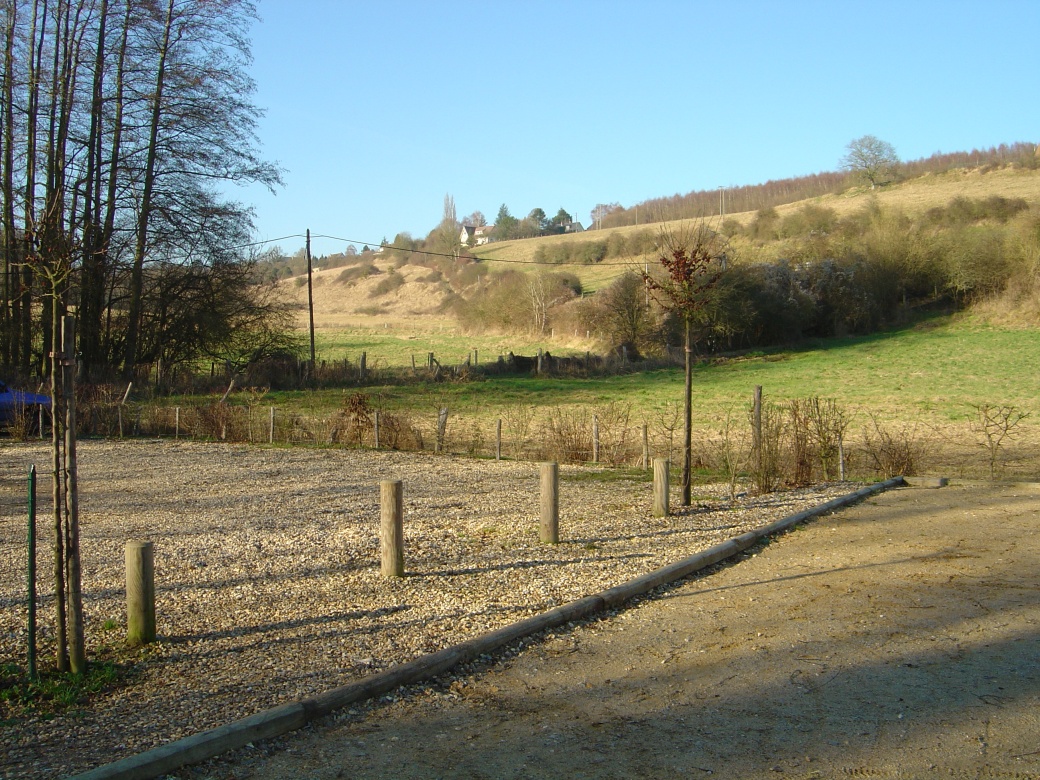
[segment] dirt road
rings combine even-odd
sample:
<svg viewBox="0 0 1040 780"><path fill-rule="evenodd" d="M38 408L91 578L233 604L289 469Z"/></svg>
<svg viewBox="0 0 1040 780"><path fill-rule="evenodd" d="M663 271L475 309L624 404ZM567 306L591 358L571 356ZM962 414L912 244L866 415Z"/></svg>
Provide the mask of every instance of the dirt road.
<svg viewBox="0 0 1040 780"><path fill-rule="evenodd" d="M897 489L794 531L740 562L677 586L616 615L543 639L482 670L414 689L392 702L376 703L263 747L241 750L226 760L182 772L181 777L322 778L664 778L697 777L730 778L1040 778L1040 488L1028 485Z"/></svg>

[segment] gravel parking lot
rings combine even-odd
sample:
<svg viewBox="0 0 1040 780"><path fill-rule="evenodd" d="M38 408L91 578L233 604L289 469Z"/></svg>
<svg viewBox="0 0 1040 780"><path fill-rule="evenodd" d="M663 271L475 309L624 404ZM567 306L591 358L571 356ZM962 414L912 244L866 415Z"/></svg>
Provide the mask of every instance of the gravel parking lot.
<svg viewBox="0 0 1040 780"><path fill-rule="evenodd" d="M4 778L61 777L330 688L646 573L750 529L850 491L848 486L835 486L729 501L723 486L698 488L694 507L667 518L652 518L650 480L579 467L561 468L561 544L538 544L538 464L337 449L275 448L159 441L84 442L80 444L82 550L88 650L134 664L130 682L98 697L91 705L49 720L19 717L9 708L0 713L0 772ZM32 461L45 470L46 446L5 443L0 481L0 657L24 664L25 475ZM159 641L140 654L120 648L125 627L123 546L131 538L155 541ZM394 580L380 577L377 533L380 479L404 480L407 577ZM49 590L48 485L41 479L40 593L41 657L48 659L53 633Z"/></svg>

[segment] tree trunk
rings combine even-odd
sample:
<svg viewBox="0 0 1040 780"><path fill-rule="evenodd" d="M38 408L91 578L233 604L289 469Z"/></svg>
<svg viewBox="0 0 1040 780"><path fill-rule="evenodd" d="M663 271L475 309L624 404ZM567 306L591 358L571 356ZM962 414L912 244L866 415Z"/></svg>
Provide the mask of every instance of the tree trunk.
<svg viewBox="0 0 1040 780"><path fill-rule="evenodd" d="M123 362L123 378L132 379L136 363L142 318L143 280L143 267L148 245L148 231L152 208L152 196L156 173L157 147L160 120L162 116L166 63L169 50L174 13L174 0L168 0L162 39L158 54L159 55L152 106L149 135L136 234L136 241L131 272L128 320Z"/></svg>
<svg viewBox="0 0 1040 780"><path fill-rule="evenodd" d="M52 492L55 541L53 574L54 578L56 619L55 623L56 667L59 672L69 671L66 616L66 579L65 556L64 506L63 491L64 475L62 453L65 397L60 379L60 355L55 351L50 355L51 367L50 373L52 408Z"/></svg>
<svg viewBox="0 0 1040 780"><path fill-rule="evenodd" d="M87 155L83 204L82 257L78 318L80 326L79 330L80 354L88 372L92 373L100 361L101 304L104 281L103 256L101 248L101 232L99 223L102 174L101 158L102 146L101 114L103 106L104 66L108 13L108 0L101 0L98 35L95 53L90 128L86 141Z"/></svg>
<svg viewBox="0 0 1040 780"><path fill-rule="evenodd" d="M2 157L0 163L2 170L0 198L2 202L2 210L0 228L3 232L3 245L0 249L3 253L2 284L2 320L0 324L0 361L9 366L13 363L14 335L11 306L15 288L13 276L17 254L16 246L14 202L15 198L14 181L14 113L13 109L14 91L14 45L18 3L8 3L5 31L2 93L0 99L2 110L3 133L0 142L2 146Z"/></svg>
<svg viewBox="0 0 1040 780"><path fill-rule="evenodd" d="M67 540L65 550L66 583L68 591L68 641L70 669L74 674L82 674L86 668L81 581L78 512L78 473L76 443L75 362L75 318L66 315L62 322L61 340L63 393L65 400L65 481L64 492Z"/></svg>

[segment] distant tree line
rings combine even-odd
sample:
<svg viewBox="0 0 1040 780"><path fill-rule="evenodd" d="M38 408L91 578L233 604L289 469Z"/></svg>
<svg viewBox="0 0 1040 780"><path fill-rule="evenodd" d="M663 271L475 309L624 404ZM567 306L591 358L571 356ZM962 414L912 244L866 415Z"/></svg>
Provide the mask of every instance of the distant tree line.
<svg viewBox="0 0 1040 780"><path fill-rule="evenodd" d="M132 375L141 363L173 364L205 358L239 363L288 345L288 311L254 275L254 259L238 248L250 243L250 209L225 197L219 189L226 182L278 184L279 169L258 156L255 132L259 112L249 100L254 88L244 69L250 53L245 35L254 11L248 0L157 0L4 0L0 5L0 127L0 363L23 374L46 373L58 316L73 311L78 319L79 355L89 376Z"/></svg>
<svg viewBox="0 0 1040 780"><path fill-rule="evenodd" d="M761 184L710 190L694 191L686 194L648 200L627 208L617 204L600 204L593 211L593 229L607 229L631 225L705 217L721 214L724 200L726 213L756 211L789 203L844 191L854 184L860 176L858 170L848 169L835 172L827 172L780 180L771 180ZM968 152L938 153L919 160L905 162L893 161L891 182L909 179L929 173L936 174L959 168L994 168L1006 166L1034 169L1040 166L1036 143L1017 142Z"/></svg>

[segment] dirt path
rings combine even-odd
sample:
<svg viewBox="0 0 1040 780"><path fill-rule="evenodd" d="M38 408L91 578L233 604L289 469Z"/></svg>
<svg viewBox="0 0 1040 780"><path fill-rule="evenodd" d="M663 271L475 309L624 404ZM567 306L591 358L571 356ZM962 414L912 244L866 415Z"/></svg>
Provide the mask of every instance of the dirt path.
<svg viewBox="0 0 1040 780"><path fill-rule="evenodd" d="M537 641L506 660L294 734L265 749L244 749L227 760L185 771L181 776L276 778L621 778L626 777L816 778L1037 778L1040 771L1040 488L955 486L942 489L902 488L798 529L739 563L683 584L618 615Z"/></svg>

